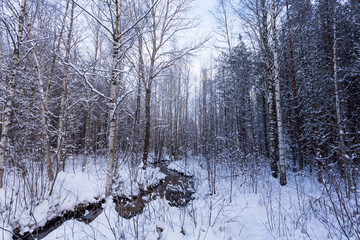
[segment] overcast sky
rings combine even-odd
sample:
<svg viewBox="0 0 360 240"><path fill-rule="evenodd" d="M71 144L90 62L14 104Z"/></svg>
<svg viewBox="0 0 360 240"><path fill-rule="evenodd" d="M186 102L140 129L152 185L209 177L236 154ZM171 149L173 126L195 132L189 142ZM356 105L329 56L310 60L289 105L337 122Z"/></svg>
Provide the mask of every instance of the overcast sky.
<svg viewBox="0 0 360 240"><path fill-rule="evenodd" d="M200 37L208 36L213 34L213 30L216 24L210 12L214 10L215 6L216 6L217 0L195 0L194 9L194 13L199 17L201 22L199 26L191 32L191 37L194 41L199 40ZM197 55L198 55L196 59L194 59L194 71L193 69L195 75L199 76L200 70L203 67L210 67L212 58L216 56L212 45L212 41L209 41L204 48L199 51Z"/></svg>

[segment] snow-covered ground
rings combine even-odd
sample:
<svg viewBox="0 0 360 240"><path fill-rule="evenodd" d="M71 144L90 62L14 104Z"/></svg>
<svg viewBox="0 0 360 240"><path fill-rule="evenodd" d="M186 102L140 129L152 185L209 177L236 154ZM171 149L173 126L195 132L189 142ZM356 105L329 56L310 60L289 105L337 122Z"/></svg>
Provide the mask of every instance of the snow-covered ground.
<svg viewBox="0 0 360 240"><path fill-rule="evenodd" d="M0 190L0 239L11 239L11 233L13 229L20 228L22 232L32 231L36 227L42 226L49 220L67 210L73 210L75 206L81 204L94 203L105 197L106 163L104 158L96 159L97 163L96 165L93 158L90 162L86 171L82 172L81 165L81 156L71 160L75 163L68 165L65 172L61 172L57 175L51 196L49 196L52 187L47 180L36 173L40 166L35 166L28 172L35 172L24 176L19 175L14 171L7 172L5 180L5 187ZM148 187L156 185L166 176L157 169L150 166L144 172L141 165L129 171L129 166L125 165L121 165L117 170L116 175L114 194L118 196L135 196L139 194L140 189L144 190Z"/></svg>
<svg viewBox="0 0 360 240"><path fill-rule="evenodd" d="M215 239L248 239L252 240L289 239L299 240L306 239L347 239L341 233L341 229L333 212L325 205L325 187L317 182L315 177L288 173L288 185L283 187L279 185L278 180L271 177L266 167L262 167L256 178L253 173L240 174L236 172L230 192L230 172L226 164L218 164L216 171L215 194L209 194L208 174L205 162L197 158L186 161L173 162L167 167L193 176L195 181L195 190L194 199L185 207L180 208L170 206L164 198L158 198L147 204L142 214L128 220L120 217L115 209L115 205L111 198L106 199L103 212L92 222L88 224L71 219L43 239L49 240L58 239L88 239L105 240L112 239L182 239L187 240L204 239L208 240ZM53 197L45 199L32 209L32 215L28 214L30 210L16 211L11 221L20 220L19 224L27 226L44 221L57 212L73 207L76 203L85 202L104 196L104 175L101 170L94 167L88 171L95 174L72 172L66 172L58 176L59 180ZM138 186L146 186L154 184L164 177L157 169L150 168L145 172L139 169L129 176L129 170L125 165L119 168L118 190L125 195L137 194ZM2 228L6 228L11 231L11 227L5 224L6 220L2 214ZM7 240L11 235L3 230L0 236ZM3 190L0 195L2 209L5 196ZM348 239L356 239L350 232Z"/></svg>

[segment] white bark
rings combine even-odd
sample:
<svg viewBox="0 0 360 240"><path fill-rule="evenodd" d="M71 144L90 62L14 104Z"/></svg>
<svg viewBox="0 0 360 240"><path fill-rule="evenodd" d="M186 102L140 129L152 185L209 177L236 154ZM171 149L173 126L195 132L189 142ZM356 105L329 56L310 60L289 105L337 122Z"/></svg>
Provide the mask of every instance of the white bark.
<svg viewBox="0 0 360 240"><path fill-rule="evenodd" d="M269 127L269 155L270 159L271 173L274 178L278 178L278 155L276 151L277 138L276 108L276 104L274 100L274 84L273 67L271 63L271 52L269 44L269 34L268 27L269 29L268 18L268 10L266 4L266 0L261 0L261 11L262 13L260 21L259 19L260 31L260 35L262 47L264 62L265 66L264 73L265 76L264 85L268 115Z"/></svg>
<svg viewBox="0 0 360 240"><path fill-rule="evenodd" d="M2 125L2 133L0 141L0 190L3 186L3 179L5 163L5 153L8 147L8 136L11 123L11 118L13 105L13 101L16 89L16 80L19 66L19 62L20 48L22 43L24 24L25 20L26 6L26 0L21 0L21 12L19 18L18 37L16 45L14 44L13 68L11 74L9 82L9 91L7 95L4 113L4 121Z"/></svg>
<svg viewBox="0 0 360 240"><path fill-rule="evenodd" d="M277 45L276 12L276 0L272 0L271 12L272 14L272 38L273 42L274 64L274 74L275 92L276 106L277 120L279 148L279 155L280 177L280 183L283 187L287 183L286 176L286 166L284 148L283 125L282 116L281 101L280 88L279 65L279 61Z"/></svg>
<svg viewBox="0 0 360 240"><path fill-rule="evenodd" d="M0 63L0 79L4 87L5 85L6 87L6 81L5 68L4 64L3 66L1 61ZM4 106L1 102L0 107L0 131L1 131L4 119L4 114L5 104ZM0 44L3 44L2 33L2 26L0 23ZM3 53L2 48L0 48L0 61L4 58L4 54ZM5 96L6 92L4 90L0 90L0 92L1 96ZM0 137L1 136L1 132L0 133Z"/></svg>
<svg viewBox="0 0 360 240"><path fill-rule="evenodd" d="M46 95L44 89L44 85L42 79L42 75L43 75L40 68L40 63L39 63L37 54L35 50L34 41L34 37L31 29L30 27L28 31L29 41L28 43L31 50L31 53L33 57L35 70L34 71L36 75L38 83L38 88L40 97L41 115L41 116L43 131L45 154L46 158L47 166L48 177L51 182L54 178L52 170L52 165L50 151L50 143L48 125L48 111L46 103ZM27 21L29 26L30 26L30 21L27 15L25 13L26 21ZM26 5L25 7L25 12L26 10Z"/></svg>
<svg viewBox="0 0 360 240"><path fill-rule="evenodd" d="M120 29L121 7L121 0L116 0L115 5L116 3L116 12L113 37L113 62L111 78L110 94L109 123L108 148L108 163L107 167L106 188L106 194L107 196L112 193L113 173L113 169L115 157L115 147L116 125L116 109L117 87L117 70L119 66L118 58L119 58Z"/></svg>
<svg viewBox="0 0 360 240"><path fill-rule="evenodd" d="M130 33L150 12L160 0L153 1L153 3L147 12L125 29L121 29L121 19L122 1L120 0L113 1L115 5L109 6L109 10L114 6L114 12L110 11L109 14L111 15L108 19L114 20L111 24L111 28L107 27L99 18L95 16L75 1L74 2L75 4L90 16L104 29L107 34L111 35L109 39L111 40L113 45L112 68L110 82L110 97L95 88L86 76L86 72L80 70L72 63L65 63L70 66L81 76L82 76L85 82L90 88L92 92L108 100L109 102L109 115L108 150L108 158L106 184L105 194L108 196L112 193L112 188L114 168L115 152L116 122L116 111L119 105L129 93L133 91L129 91L121 96L118 100L117 96L119 75L123 72L121 69L121 63L126 53L132 46L136 37ZM112 4L110 1L108 4ZM127 36L128 33L131 36ZM130 45L127 47L124 45Z"/></svg>

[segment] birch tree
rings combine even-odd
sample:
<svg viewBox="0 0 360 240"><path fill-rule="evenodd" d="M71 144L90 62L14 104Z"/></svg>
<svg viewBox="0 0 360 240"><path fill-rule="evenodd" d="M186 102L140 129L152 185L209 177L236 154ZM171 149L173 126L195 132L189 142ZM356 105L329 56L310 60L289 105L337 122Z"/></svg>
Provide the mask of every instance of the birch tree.
<svg viewBox="0 0 360 240"><path fill-rule="evenodd" d="M113 47L112 66L111 76L110 83L110 96L109 119L108 148L109 156L107 169L106 188L106 195L110 195L112 191L113 173L113 168L115 157L115 153L116 119L116 108L117 92L120 62L121 58L119 55L120 53L120 28L122 12L122 4L121 0L115 0L115 22L113 23L112 40Z"/></svg>
<svg viewBox="0 0 360 240"><path fill-rule="evenodd" d="M16 82L18 77L18 73L20 64L20 51L23 44L24 38L23 40L24 29L26 10L26 0L22 0L20 6L20 11L18 20L17 24L18 28L16 36L12 35L10 27L6 20L2 17L0 19L7 29L8 33L11 38L13 46L13 54L11 63L12 67L6 95L6 101L4 111L4 120L2 126L1 136L0 143L0 188L4 187L3 186L3 180L5 164L5 158L8 147L9 132L11 125L11 121L13 104L16 88Z"/></svg>
<svg viewBox="0 0 360 240"><path fill-rule="evenodd" d="M283 125L282 116L281 101L280 90L279 61L277 39L277 24L276 20L277 12L276 4L277 2L276 0L272 0L271 5L272 32L271 36L272 36L273 45L274 65L274 75L275 91L276 107L277 123L279 147L279 155L280 177L280 183L283 187L287 183L286 176L286 167L284 147L284 142Z"/></svg>
<svg viewBox="0 0 360 240"><path fill-rule="evenodd" d="M109 89L109 96L96 89L84 71L82 71L72 64L70 64L75 70L79 74L83 77L86 84L90 87L91 91L106 99L108 103L108 115L109 119L108 136L107 142L108 146L108 158L106 178L106 185L105 194L109 196L112 192L113 174L114 174L115 148L116 124L116 111L120 101L118 98L118 91L119 77L121 73L121 62L124 56L120 45L126 35L124 34L131 30L129 29L123 32L121 25L122 9L123 5L121 0L117 0L113 3L108 1L103 7L109 9L108 16L102 16L107 20L102 20L100 16L96 16L77 2L74 3L84 11L99 24L108 36L112 46L112 53L109 78L108 77ZM94 6L101 7L101 2L97 3L93 2Z"/></svg>
<svg viewBox="0 0 360 240"><path fill-rule="evenodd" d="M49 123L49 118L48 116L49 112L48 107L46 101L46 93L44 85L43 73L40 64L40 57L37 52L34 43L36 41L34 37L33 31L32 31L29 17L26 13L26 5L25 8L25 17L29 27L28 31L29 45L31 53L34 63L34 71L35 77L37 81L40 100L41 112L42 130L44 141L45 146L44 147L45 152L46 162L48 177L50 181L54 180L54 176L52 168L51 154L50 149Z"/></svg>
<svg viewBox="0 0 360 240"><path fill-rule="evenodd" d="M282 120L278 115L281 111L280 86L280 76L277 31L277 16L279 12L277 9L278 1L261 0L256 2L245 0L241 0L242 4L252 13L248 16L240 11L239 10L239 15L244 22L248 24L257 37L262 59L261 63L262 73L263 91L265 100L267 116L264 121L265 137L268 135L269 141L269 152L271 173L273 177L277 178L279 174L279 169L278 165L280 156L283 151L283 143L280 143L280 138L283 138L282 127L283 127ZM267 145L265 140L265 148Z"/></svg>
<svg viewBox="0 0 360 240"><path fill-rule="evenodd" d="M116 139L117 120L116 119L118 106L131 91L125 92L122 90L120 97L118 94L120 84L120 76L124 71L122 63L127 52L133 45L137 33L137 29L139 25L156 5L159 0L153 1L151 5L149 5L144 14L135 20L130 18L131 14L124 14L126 3L121 0L115 0L114 2L98 3L93 2L94 5L98 7L104 7L110 12L102 12L102 16L97 16L82 6L77 2L74 3L84 11L101 26L111 43L112 56L111 57L110 72L108 77L109 89L109 96L95 88L89 79L86 73L72 64L70 64L75 70L79 74L83 77L85 82L94 93L107 100L108 104L108 134L107 145L108 157L106 183L106 187L105 194L109 196L112 192L112 187L114 172L114 163L116 159L116 151L115 147Z"/></svg>
<svg viewBox="0 0 360 240"><path fill-rule="evenodd" d="M263 84L267 107L268 116L269 132L269 151L271 171L273 177L278 178L278 168L277 164L278 162L277 145L278 141L277 136L276 119L276 115L274 91L274 78L271 52L269 38L268 10L267 1L265 0L261 0L259 5L260 10L258 16L259 32L260 44L263 58L264 78Z"/></svg>

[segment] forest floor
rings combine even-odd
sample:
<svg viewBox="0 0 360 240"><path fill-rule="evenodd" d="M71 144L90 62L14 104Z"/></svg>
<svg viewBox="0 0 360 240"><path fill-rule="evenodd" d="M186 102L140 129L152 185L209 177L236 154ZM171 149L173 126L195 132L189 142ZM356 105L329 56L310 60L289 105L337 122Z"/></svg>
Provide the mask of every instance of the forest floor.
<svg viewBox="0 0 360 240"><path fill-rule="evenodd" d="M242 239L259 240L282 239L346 239L342 227L332 209L326 204L325 187L317 182L314 176L289 173L287 186L279 186L278 180L271 177L267 167L261 167L258 172L235 171L232 179L227 164L218 164L215 176L215 193L210 194L208 169L205 160L196 157L183 161L172 162L167 168L193 176L195 184L195 193L191 202L185 207L172 207L165 198L158 198L147 203L142 213L128 219L123 218L117 213L115 204L111 197L106 198L102 212L95 220L88 224L73 219L67 221L43 239L49 240L58 239L94 239L99 240L104 239L207 239ZM16 179L17 174L7 173L7 187L0 191L0 239L11 239L13 228L20 227L23 233L42 225L48 220L62 212L73 208L80 203L90 203L104 197L105 179L105 164L99 164L103 159L97 159L97 164L93 161L84 174L76 163L80 159L73 159L74 165L69 164L65 172L58 174L52 197L38 198L39 192L30 196L32 190L48 192L47 187L41 188L42 179ZM131 171L129 166L119 164L115 191L117 195L132 196L139 194L139 189L156 185L164 176L157 167L149 167L144 172L140 166ZM349 232L348 239L356 239ZM29 186L30 182L38 186Z"/></svg>

